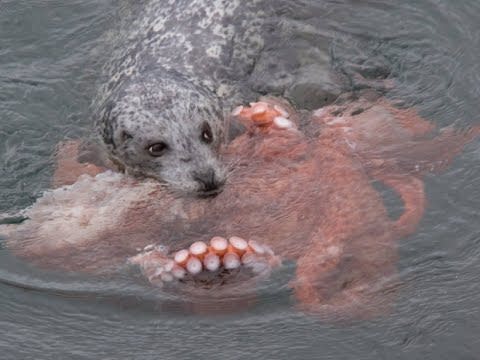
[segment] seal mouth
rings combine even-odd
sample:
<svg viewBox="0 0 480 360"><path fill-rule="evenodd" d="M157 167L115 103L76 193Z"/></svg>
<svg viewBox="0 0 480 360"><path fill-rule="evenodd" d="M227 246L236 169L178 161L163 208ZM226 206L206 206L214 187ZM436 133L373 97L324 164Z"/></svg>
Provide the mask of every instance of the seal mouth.
<svg viewBox="0 0 480 360"><path fill-rule="evenodd" d="M225 182L224 178L219 178L216 172L213 168L209 168L206 171L193 173L193 179L197 182L198 186L197 195L204 198L209 197L213 197L219 194L223 189Z"/></svg>
<svg viewBox="0 0 480 360"><path fill-rule="evenodd" d="M205 190L197 192L197 197L202 198L211 198L215 197L220 194L223 190L223 186L217 187L219 188L209 190Z"/></svg>

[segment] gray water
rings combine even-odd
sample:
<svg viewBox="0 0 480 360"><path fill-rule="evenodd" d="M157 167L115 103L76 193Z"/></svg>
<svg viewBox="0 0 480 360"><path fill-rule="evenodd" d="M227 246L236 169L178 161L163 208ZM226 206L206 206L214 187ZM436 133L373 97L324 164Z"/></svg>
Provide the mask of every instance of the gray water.
<svg viewBox="0 0 480 360"><path fill-rule="evenodd" d="M480 351L480 285L480 226L478 209L480 202L480 144L478 140L470 145L445 174L426 178L428 210L416 234L399 242L401 288L391 313L381 318L340 324L324 322L296 311L287 291L274 289L254 307L242 313L219 316L200 316L162 307L146 295L137 297L134 286L124 280L89 279L39 271L12 258L5 249L0 249L0 359L313 359L477 359ZM48 187L52 171L52 153L59 140L86 136L91 132L90 106L102 62L106 57L104 42L115 23L120 1L106 0L0 0L0 212L12 212L30 205ZM329 44L333 64L339 71L350 74L358 72L371 78L390 78L396 83L387 96L418 108L422 115L440 126L455 124L460 127L479 123L480 69L480 5L479 1L417 0L392 1L384 0L301 0L278 8L279 21L313 25Z"/></svg>

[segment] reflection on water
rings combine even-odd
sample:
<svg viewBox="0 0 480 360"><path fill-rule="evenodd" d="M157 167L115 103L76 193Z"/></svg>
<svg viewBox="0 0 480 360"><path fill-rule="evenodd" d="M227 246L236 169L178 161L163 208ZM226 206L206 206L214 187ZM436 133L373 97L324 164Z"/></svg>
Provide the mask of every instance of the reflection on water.
<svg viewBox="0 0 480 360"><path fill-rule="evenodd" d="M323 323L294 310L285 282L293 272L293 264L274 276L256 306L240 314L218 317L197 317L171 306L161 309L154 296L128 276L94 279L39 271L11 257L4 248L0 250L0 349L6 349L4 358L186 358L202 357L221 358L393 358L474 358L478 351L479 314L477 308L480 295L478 288L480 226L477 219L480 194L479 141L468 146L446 174L427 178L428 209L418 232L399 244L402 287L392 314L376 320L345 325ZM0 4L0 143L0 212L9 212L26 207L50 185L53 148L62 139L90 134L89 107L100 62L106 58L101 46L116 17L118 2L78 0L65 3L53 1L6 1ZM305 1L279 1L277 8L279 25L288 28L286 46L301 38L318 47L328 43L334 68L348 78L353 87L362 87L361 76L371 79L392 79L396 85L386 95L406 105L415 105L423 116L442 126L452 124L462 127L478 122L478 96L480 92L478 17L480 6L473 0L456 3L448 1Z"/></svg>

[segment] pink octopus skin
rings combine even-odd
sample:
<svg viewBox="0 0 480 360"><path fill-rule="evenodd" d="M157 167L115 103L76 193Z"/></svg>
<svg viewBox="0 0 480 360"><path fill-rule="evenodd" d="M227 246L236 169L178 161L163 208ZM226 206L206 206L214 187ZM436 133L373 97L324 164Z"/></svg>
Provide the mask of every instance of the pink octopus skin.
<svg viewBox="0 0 480 360"><path fill-rule="evenodd" d="M383 99L369 101L360 99L347 102L344 106L332 105L310 114L297 114L289 107L290 117L300 129L276 129L272 127L258 131L253 127L230 143L223 151L223 157L232 167L225 190L214 198L200 199L183 197L153 183L147 185L131 180L120 180L114 185L140 195L133 199L129 198L119 207L117 200L104 203L107 212L115 208L107 226L99 226L78 241L51 241L55 231L39 237L39 227L26 224L9 238L9 246L15 254L39 265L73 271L85 271L95 273L114 271L125 263L125 259L138 253L138 249L152 243L160 243L171 247L172 251L187 247L195 241L207 241L215 236L237 235L269 245L279 256L296 262L296 276L290 283L300 308L311 313L326 314L338 313L362 318L385 312L391 303L381 288L395 282L397 255L396 240L413 232L421 219L426 204L422 178L427 171L443 169L464 146L479 134L478 127L462 134L446 129L436 138L429 137L435 128L412 110L399 110ZM405 204L405 212L396 221L390 218L380 195L372 186L372 180L379 180L399 193ZM61 183L65 166L75 168L75 146L59 156L59 166L55 179L56 185ZM236 115L246 125L252 120L237 110ZM307 118L306 126L301 129L298 120L302 116ZM93 215L86 220L85 229L89 227ZM270 104L285 105L270 99Z"/></svg>

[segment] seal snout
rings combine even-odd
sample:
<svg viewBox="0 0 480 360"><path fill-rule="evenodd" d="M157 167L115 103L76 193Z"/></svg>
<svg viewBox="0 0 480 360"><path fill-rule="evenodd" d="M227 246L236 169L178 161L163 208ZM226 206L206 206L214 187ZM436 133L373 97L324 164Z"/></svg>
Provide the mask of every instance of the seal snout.
<svg viewBox="0 0 480 360"><path fill-rule="evenodd" d="M193 172L193 178L199 185L199 195L202 197L206 197L215 196L221 192L223 187L225 183L225 179L218 176L213 168L208 169L200 172Z"/></svg>

